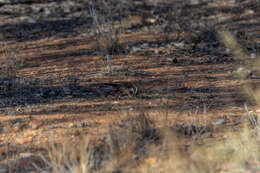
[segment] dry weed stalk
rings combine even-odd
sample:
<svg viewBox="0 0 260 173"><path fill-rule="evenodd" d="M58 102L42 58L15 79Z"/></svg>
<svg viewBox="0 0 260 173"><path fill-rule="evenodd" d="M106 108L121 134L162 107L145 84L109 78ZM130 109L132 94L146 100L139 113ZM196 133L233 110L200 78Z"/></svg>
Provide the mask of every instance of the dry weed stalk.
<svg viewBox="0 0 260 173"><path fill-rule="evenodd" d="M236 58L241 61L242 61L242 65L236 66L233 74L239 79L237 80L244 80L252 70L256 67L258 67L259 69L260 61L259 59L253 60L255 61L250 61L248 57L250 56L246 54L238 43L238 42L235 37L231 32L227 31L224 31L219 33L220 37L221 40L224 44L230 51L234 56ZM245 94L253 103L254 104L260 104L260 96L258 91L253 89L252 85L248 83L245 85L243 85L242 90Z"/></svg>
<svg viewBox="0 0 260 173"><path fill-rule="evenodd" d="M68 142L68 141L63 144L58 145L56 144L52 144L49 150L49 155L51 168L53 173L85 173L89 172L88 167L88 160L91 156L92 152L88 152L87 148L90 146L90 142L89 137L85 137L83 142L78 146L76 146L70 142Z"/></svg>
<svg viewBox="0 0 260 173"><path fill-rule="evenodd" d="M120 27L117 27L113 20L113 13L108 5L105 1L102 1L102 7L103 5L107 12L107 15L99 13L96 9L94 5L91 6L89 10L91 16L93 21L93 29L95 33L96 48L99 52L103 54L104 58L104 63L107 68L108 72L112 72L112 63L113 55L119 51L120 51L121 47L119 41L120 35L122 31Z"/></svg>

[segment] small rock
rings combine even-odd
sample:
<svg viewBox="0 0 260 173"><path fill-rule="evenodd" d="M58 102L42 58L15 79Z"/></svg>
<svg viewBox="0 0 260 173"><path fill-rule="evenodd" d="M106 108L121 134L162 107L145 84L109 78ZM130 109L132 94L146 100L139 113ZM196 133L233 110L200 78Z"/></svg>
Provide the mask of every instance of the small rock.
<svg viewBox="0 0 260 173"><path fill-rule="evenodd" d="M212 133L211 132L207 132L201 135L202 138L207 138L212 136Z"/></svg>
<svg viewBox="0 0 260 173"><path fill-rule="evenodd" d="M224 124L225 123L225 119L220 119L218 120L217 120L215 124L218 125Z"/></svg>
<svg viewBox="0 0 260 173"><path fill-rule="evenodd" d="M256 57L256 53L251 53L249 56L250 59L255 59Z"/></svg>
<svg viewBox="0 0 260 173"><path fill-rule="evenodd" d="M133 46L131 50L130 51L131 54L135 53L141 50L140 48Z"/></svg>
<svg viewBox="0 0 260 173"><path fill-rule="evenodd" d="M156 47L156 49L154 49L154 53L157 54L159 53L159 51Z"/></svg>
<svg viewBox="0 0 260 173"><path fill-rule="evenodd" d="M63 91L65 95L70 95L71 94L71 90L69 88L65 87L63 87Z"/></svg>
<svg viewBox="0 0 260 173"><path fill-rule="evenodd" d="M73 128L75 126L74 123L70 123L68 126L69 128Z"/></svg>
<svg viewBox="0 0 260 173"><path fill-rule="evenodd" d="M160 63L169 63L173 61L171 58L161 58L160 61Z"/></svg>
<svg viewBox="0 0 260 173"><path fill-rule="evenodd" d="M16 138L16 142L21 145L23 144L32 142L32 137L30 136L28 137L22 137Z"/></svg>
<svg viewBox="0 0 260 173"><path fill-rule="evenodd" d="M143 44L139 46L144 49L145 49L149 47L149 44L147 43L143 43Z"/></svg>
<svg viewBox="0 0 260 173"><path fill-rule="evenodd" d="M38 129L43 123L41 121L35 120L36 121L32 121L29 125L31 129Z"/></svg>
<svg viewBox="0 0 260 173"><path fill-rule="evenodd" d="M146 22L153 24L156 23L157 19L155 18L149 18L145 20L147 21Z"/></svg>
<svg viewBox="0 0 260 173"><path fill-rule="evenodd" d="M19 122L16 123L12 125L14 126L12 127L15 132L17 132L21 130L23 125Z"/></svg>
<svg viewBox="0 0 260 173"><path fill-rule="evenodd" d="M75 124L75 127L80 128L82 128L88 126L90 124L87 122L79 122Z"/></svg>
<svg viewBox="0 0 260 173"><path fill-rule="evenodd" d="M20 153L20 158L28 158L33 156L33 154L31 153Z"/></svg>
<svg viewBox="0 0 260 173"><path fill-rule="evenodd" d="M176 42L178 43L174 43L174 46L179 48L182 49L183 49L185 45L184 42Z"/></svg>
<svg viewBox="0 0 260 173"><path fill-rule="evenodd" d="M190 4L193 5L198 5L200 2L197 0L190 0Z"/></svg>

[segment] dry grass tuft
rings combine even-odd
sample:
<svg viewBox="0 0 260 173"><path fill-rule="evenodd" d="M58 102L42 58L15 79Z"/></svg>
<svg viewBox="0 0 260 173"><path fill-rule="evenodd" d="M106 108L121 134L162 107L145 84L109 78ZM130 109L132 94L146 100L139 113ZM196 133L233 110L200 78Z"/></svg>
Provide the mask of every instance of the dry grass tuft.
<svg viewBox="0 0 260 173"><path fill-rule="evenodd" d="M123 50L123 48L120 44L119 40L122 32L122 28L120 24L115 24L113 19L114 13L109 6L105 1L100 1L100 3L93 1L93 3L89 10L90 16L92 17L93 25L94 36L95 46L96 51L100 53L104 58L104 63L107 68L108 71L111 72L112 66L112 61L113 55L118 53ZM105 12L101 13L96 9L101 7L100 6L104 8Z"/></svg>
<svg viewBox="0 0 260 173"><path fill-rule="evenodd" d="M260 62L259 58L256 58L252 60L249 59L249 55L246 54L238 43L238 42L235 37L232 33L227 31L224 31L219 33L222 42L226 47L240 63L239 65L234 66L234 70L233 74L238 80L242 80L246 79L251 72L256 68L258 69L260 64ZM249 99L253 104L260 104L260 101L259 88L254 89L252 85L248 83L245 85L243 85L242 90Z"/></svg>
<svg viewBox="0 0 260 173"><path fill-rule="evenodd" d="M58 173L65 172L69 173L74 172L78 173L89 172L111 172L123 170L129 170L134 168L138 166L138 162L144 158L147 154L148 148L147 146L153 144L160 139L160 136L157 129L154 126L152 121L145 114L141 114L133 118L126 119L120 126L124 126L123 130L117 130L114 128L110 127L108 135L102 139L98 141L91 141L90 137L86 137L80 145L81 146L72 145L71 142L67 142L63 145L52 145L49 154L53 168L53 172Z"/></svg>
<svg viewBox="0 0 260 173"><path fill-rule="evenodd" d="M70 173L74 172L78 173L95 172L132 172L143 173L160 172L164 173L171 172L233 172L249 172L260 171L259 165L260 161L259 156L260 152L259 141L259 129L253 130L246 126L235 131L231 130L225 133L224 138L218 141L201 144L193 140L187 140L187 138L179 135L171 128L156 129L131 130L127 129L122 132L112 129L108 135L100 141L96 143L90 142L90 138L87 136L80 146L64 148L64 146L57 146L51 152L50 158L52 159L53 172L57 173L64 172Z"/></svg>

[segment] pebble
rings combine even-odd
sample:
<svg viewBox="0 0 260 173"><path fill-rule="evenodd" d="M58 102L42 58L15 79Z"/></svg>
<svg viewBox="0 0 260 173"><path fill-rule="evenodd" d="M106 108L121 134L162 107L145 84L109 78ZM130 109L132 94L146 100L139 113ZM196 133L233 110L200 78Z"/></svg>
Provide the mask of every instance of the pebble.
<svg viewBox="0 0 260 173"><path fill-rule="evenodd" d="M29 125L31 129L38 129L43 123L40 121L36 120L31 122L30 123Z"/></svg>
<svg viewBox="0 0 260 173"><path fill-rule="evenodd" d="M69 88L65 87L63 87L63 91L65 95L70 95L71 94L71 90Z"/></svg>
<svg viewBox="0 0 260 173"><path fill-rule="evenodd" d="M33 154L31 153L20 153L20 157L23 158L28 158L33 156Z"/></svg>
<svg viewBox="0 0 260 173"><path fill-rule="evenodd" d="M16 143L22 145L26 143L28 143L32 142L32 136L28 136L30 137L20 137L16 138Z"/></svg>
<svg viewBox="0 0 260 173"><path fill-rule="evenodd" d="M215 124L218 125L224 124L225 123L225 119L218 119Z"/></svg>
<svg viewBox="0 0 260 173"><path fill-rule="evenodd" d="M18 122L14 124L13 125L13 129L15 132L19 132L21 130L22 126L23 125L19 122Z"/></svg>

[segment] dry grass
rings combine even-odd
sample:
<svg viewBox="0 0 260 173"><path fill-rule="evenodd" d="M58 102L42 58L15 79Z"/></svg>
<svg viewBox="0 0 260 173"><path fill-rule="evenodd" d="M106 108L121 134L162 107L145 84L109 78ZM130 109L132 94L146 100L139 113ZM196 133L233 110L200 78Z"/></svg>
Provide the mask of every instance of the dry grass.
<svg viewBox="0 0 260 173"><path fill-rule="evenodd" d="M100 53L104 58L104 63L107 68L108 72L111 72L112 66L112 61L113 55L119 52L122 48L120 45L119 40L122 31L122 27L113 22L113 17L114 13L109 6L105 1L100 1L100 3L96 3L94 0L93 3L89 10L90 16L92 17L93 25L93 29L95 34L94 37L95 43L95 47L96 51ZM99 12L96 8L98 7L100 6L104 7L105 11L104 13Z"/></svg>
<svg viewBox="0 0 260 173"><path fill-rule="evenodd" d="M159 114L158 117L165 117L163 122L159 122L152 119L150 115L143 112L135 116L130 115L119 124L111 124L108 133L101 139L94 139L92 135L81 136L80 141L69 141L65 139L62 144L51 144L49 148L48 159L43 159L50 168L50 172L61 173L114 172L112 173L127 172L147 173L160 172L165 173L172 172L260 172L260 161L259 118L257 114L249 109L245 103L245 115L240 121L229 126L221 123L214 125L208 123L207 118L206 105L203 113L196 110L190 114L187 124L183 124L178 121L181 113L177 117L175 122L168 121L168 115ZM124 30L131 27L131 25L138 25L145 21L147 22L149 18L137 16L131 16L124 21L117 22L113 19L115 12L108 7L105 0L93 1L94 5L89 9L92 18L93 24L95 47L97 54L102 56L106 67L109 72L113 71L112 64L116 60L114 55L124 50L120 43L120 37ZM259 67L260 62L258 58L248 60L249 56L238 43L235 37L229 31L219 33L219 37L223 44L233 55L237 59L239 63L234 65L233 76L238 80L247 80L250 73ZM16 75L20 68L24 66L24 62L20 60L17 53L3 45L3 55L2 72L7 80L3 81L6 91L11 90L13 86L17 87L18 81L11 78L17 79ZM190 23L186 23L184 18L185 14L182 10L172 10L172 13L168 17L170 22L166 23L161 29L165 42L171 42L170 36L172 32L177 32L177 38L182 36L182 30L191 32ZM242 88L243 93L253 105L259 105L260 101L260 92L250 84L245 84ZM71 77L73 82L69 83L69 88L77 88L80 84L76 78ZM97 8L99 4L104 5L105 13ZM131 87L131 90L125 94L134 100ZM137 93L137 90L135 86L133 93ZM70 109L62 105L60 109L65 108ZM175 51L171 47L170 52ZM76 109L72 106L72 112ZM160 20L151 18L151 20Z"/></svg>
<svg viewBox="0 0 260 173"><path fill-rule="evenodd" d="M201 136L200 140L186 140L186 137L182 134L169 127L157 128L145 127L147 125L144 121L138 124L144 123L145 126L137 129L136 123L128 122L132 125L125 125L127 130L123 132L118 132L111 130L108 136L96 143L92 143L89 137L86 137L79 146L64 148L64 145L55 149L50 152L54 172L58 173L65 172L71 173L72 172L80 173L91 172L138 172L143 173L160 172L164 173L171 172L234 172L255 172L260 170L259 163L260 163L259 156L260 147L259 146L259 128L252 130L247 126L234 130L228 130L224 135L223 139L217 141L200 143L199 141L205 139ZM138 121L141 117L137 117L134 121Z"/></svg>
<svg viewBox="0 0 260 173"><path fill-rule="evenodd" d="M260 144L258 120L258 115L251 113L245 104L245 113L247 121L243 123L242 127L232 126L231 128L226 127L225 132L212 138L212 135L203 135L207 129L211 129L207 132L212 133L216 128L208 128L207 122L202 118L207 115L199 116L198 120L193 121L187 126L182 126L176 122L174 125L165 125L169 123L165 123L160 129L153 120L143 113L135 117L130 116L119 125L120 129L114 128L110 128L109 134L99 141L93 142L89 136L85 137L81 144L72 146L70 142L63 145L52 147L50 151L50 157L52 165L52 171L56 173L76 173L99 172L138 172L142 173L199 172L260 172ZM225 46L238 58L246 63L246 55L237 43L233 35L228 32L221 32L220 37ZM250 85L245 85L243 89L255 104L259 104L259 97ZM239 80L245 79L244 75L238 74ZM250 70L254 66L246 66L241 66ZM240 66L234 68L242 68Z"/></svg>

